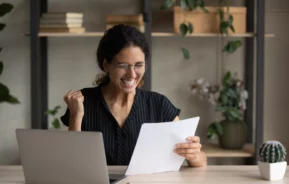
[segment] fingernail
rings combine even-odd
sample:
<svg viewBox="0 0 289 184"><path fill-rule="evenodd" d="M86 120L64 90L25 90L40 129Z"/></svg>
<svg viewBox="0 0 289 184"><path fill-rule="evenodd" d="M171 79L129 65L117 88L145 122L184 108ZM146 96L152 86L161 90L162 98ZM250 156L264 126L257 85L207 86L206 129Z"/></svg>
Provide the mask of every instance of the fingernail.
<svg viewBox="0 0 289 184"><path fill-rule="evenodd" d="M176 149L172 150L175 152L176 152Z"/></svg>
<svg viewBox="0 0 289 184"><path fill-rule="evenodd" d="M177 143L176 147L180 147L179 143L178 145Z"/></svg>
<svg viewBox="0 0 289 184"><path fill-rule="evenodd" d="M191 140L190 136L189 138L188 136L187 140Z"/></svg>

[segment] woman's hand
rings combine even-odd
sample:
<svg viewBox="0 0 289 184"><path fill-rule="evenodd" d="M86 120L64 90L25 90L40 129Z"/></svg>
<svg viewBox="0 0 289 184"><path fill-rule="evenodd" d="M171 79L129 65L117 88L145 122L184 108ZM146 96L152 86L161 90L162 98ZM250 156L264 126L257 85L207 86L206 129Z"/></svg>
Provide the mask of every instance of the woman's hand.
<svg viewBox="0 0 289 184"><path fill-rule="evenodd" d="M200 143L200 138L197 136L190 136L185 140L189 141L189 142L177 144L175 150L174 148L174 152L175 152L181 156L183 156L189 163L189 165L194 166L201 166L206 165L206 157L205 155L201 150L202 145Z"/></svg>
<svg viewBox="0 0 289 184"><path fill-rule="evenodd" d="M70 112L70 116L76 117L80 117L84 115L84 108L83 104L84 100L84 97L80 91L74 91L70 90L64 97L64 100L66 103L68 107Z"/></svg>

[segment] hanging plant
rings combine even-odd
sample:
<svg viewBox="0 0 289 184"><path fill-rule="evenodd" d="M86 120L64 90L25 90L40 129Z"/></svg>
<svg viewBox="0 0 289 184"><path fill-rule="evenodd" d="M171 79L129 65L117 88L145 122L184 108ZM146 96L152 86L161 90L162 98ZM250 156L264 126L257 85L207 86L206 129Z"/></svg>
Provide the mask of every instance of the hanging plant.
<svg viewBox="0 0 289 184"><path fill-rule="evenodd" d="M5 102L7 102L11 104L16 104L20 103L18 99L12 95L11 95L8 87L2 83L0 83L0 103ZM4 3L0 4L0 17L2 17L8 13L13 9L13 5L7 3ZM4 69L4 64L1 60L0 62L0 75L1 75ZM6 25L4 23L0 23L0 31L2 31L5 27ZM0 48L0 53L2 50L2 48Z"/></svg>
<svg viewBox="0 0 289 184"><path fill-rule="evenodd" d="M220 33L225 34L228 36L230 30L235 33L235 29L233 25L234 18L233 17L229 12L230 2L230 0L226 0L226 5L227 9L228 19L226 22L225 17L225 13L222 8L219 10L220 24ZM223 51L224 52L230 53L234 53L242 44L241 40L236 40L234 41L230 41L224 46ZM224 2L222 1L224 0L220 0L220 3Z"/></svg>
<svg viewBox="0 0 289 184"><path fill-rule="evenodd" d="M45 112L45 115L50 116L52 116L53 120L52 123L51 123L54 129L58 129L61 128L60 120L59 119L56 115L58 112L58 111L61 107L59 105L55 107L53 108L55 109L50 109Z"/></svg>
<svg viewBox="0 0 289 184"><path fill-rule="evenodd" d="M220 24L219 28L221 34L225 34L228 36L230 30L235 33L235 27L234 29L233 22L234 20L233 15L229 14L230 0L226 0L227 12L228 16L228 20L225 20L225 13L223 9L219 9ZM210 12L205 8L205 4L203 0L180 0L180 7L184 10L188 10L193 11L199 8L205 13L206 13ZM179 29L182 36L184 37L188 34L192 34L194 31L194 27L192 23L188 21L185 20L180 24ZM234 41L230 41L224 46L223 51L224 52L230 53L234 53L242 44L241 40L236 40ZM161 9L165 10L170 8L174 6L176 1L174 0L165 0L165 2L161 5ZM181 49L183 56L184 60L189 60L190 56L190 54L189 50L183 47ZM220 3L223 3L224 0L220 0Z"/></svg>
<svg viewBox="0 0 289 184"><path fill-rule="evenodd" d="M208 11L205 7L205 4L203 0L180 0L180 6L183 10L187 10L188 9L191 11L193 11L199 8L205 13L208 13ZM192 23L188 21L185 21L181 23L179 27L180 31L180 32L183 37L187 35L188 33L191 34L193 33L193 25ZM162 4L161 9L163 9L163 10L171 8L175 3L175 1L173 0L167 0ZM190 56L190 54L189 50L183 47L181 49L183 56L183 57L185 60L189 60Z"/></svg>

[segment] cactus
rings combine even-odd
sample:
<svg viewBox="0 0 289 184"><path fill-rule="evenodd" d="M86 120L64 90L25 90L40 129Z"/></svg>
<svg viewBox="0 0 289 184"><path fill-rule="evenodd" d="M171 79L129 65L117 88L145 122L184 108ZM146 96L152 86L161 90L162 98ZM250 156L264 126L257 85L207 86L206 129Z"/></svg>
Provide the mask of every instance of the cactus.
<svg viewBox="0 0 289 184"><path fill-rule="evenodd" d="M286 155L286 151L285 147L279 142L277 141L268 141L264 143L260 146L259 153L259 155L261 159L262 162L266 162L271 163L281 162L285 160Z"/></svg>

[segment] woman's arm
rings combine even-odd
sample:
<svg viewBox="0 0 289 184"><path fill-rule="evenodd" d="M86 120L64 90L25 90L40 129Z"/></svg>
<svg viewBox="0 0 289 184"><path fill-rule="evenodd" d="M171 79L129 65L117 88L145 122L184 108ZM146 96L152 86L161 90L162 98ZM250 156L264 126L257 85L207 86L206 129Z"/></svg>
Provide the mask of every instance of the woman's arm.
<svg viewBox="0 0 289 184"><path fill-rule="evenodd" d="M69 119L69 129L67 130L72 131L81 131L81 127L83 116L79 115L74 115L76 116L71 115Z"/></svg>

